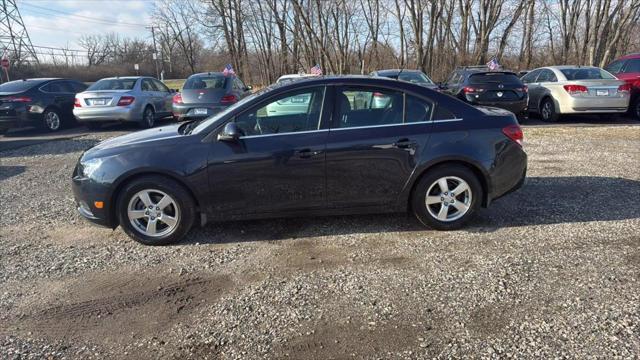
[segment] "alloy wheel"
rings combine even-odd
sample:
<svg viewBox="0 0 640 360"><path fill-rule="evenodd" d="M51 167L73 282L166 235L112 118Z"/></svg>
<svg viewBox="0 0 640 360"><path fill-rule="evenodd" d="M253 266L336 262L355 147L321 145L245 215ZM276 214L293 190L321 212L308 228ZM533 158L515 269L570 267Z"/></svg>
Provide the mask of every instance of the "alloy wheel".
<svg viewBox="0 0 640 360"><path fill-rule="evenodd" d="M60 127L60 119L59 115L55 112L54 111L50 111L45 114L45 123L48 129L52 131L58 130Z"/></svg>
<svg viewBox="0 0 640 360"><path fill-rule="evenodd" d="M544 120L546 120L550 119L553 111L551 102L548 101L544 103L542 110L542 116Z"/></svg>
<svg viewBox="0 0 640 360"><path fill-rule="evenodd" d="M129 202L127 209L127 215L131 224L137 231L146 236L153 237L162 237L167 236L174 232L178 226L180 219L180 211L176 201L169 195L162 191L154 189L145 189L135 194Z"/></svg>
<svg viewBox="0 0 640 360"><path fill-rule="evenodd" d="M145 121L147 125L149 128L153 127L154 123L154 115L153 111L149 108L148 107L145 111L144 115Z"/></svg>
<svg viewBox="0 0 640 360"><path fill-rule="evenodd" d="M444 222L451 222L459 219L465 215L470 209L472 201L472 192L468 183L459 177L451 176L447 176L439 179L432 184L427 191L425 200L428 213L437 220Z"/></svg>

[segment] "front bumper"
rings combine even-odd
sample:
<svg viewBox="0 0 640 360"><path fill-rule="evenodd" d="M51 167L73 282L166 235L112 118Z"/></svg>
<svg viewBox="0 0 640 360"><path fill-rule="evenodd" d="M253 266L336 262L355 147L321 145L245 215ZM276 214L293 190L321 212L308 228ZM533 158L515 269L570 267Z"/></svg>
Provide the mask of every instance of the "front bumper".
<svg viewBox="0 0 640 360"><path fill-rule="evenodd" d="M112 107L100 107L92 108L86 107L74 108L73 113L76 118L79 122L93 122L112 121L135 122L141 121L142 117L142 113L138 106L114 106Z"/></svg>
<svg viewBox="0 0 640 360"><path fill-rule="evenodd" d="M111 219L110 212L111 206L108 191L102 186L90 178L84 177L78 173L78 167L75 168L72 180L72 189L77 209L81 216L93 223L104 227L115 228L113 219ZM103 201L103 208L97 208L94 201Z"/></svg>

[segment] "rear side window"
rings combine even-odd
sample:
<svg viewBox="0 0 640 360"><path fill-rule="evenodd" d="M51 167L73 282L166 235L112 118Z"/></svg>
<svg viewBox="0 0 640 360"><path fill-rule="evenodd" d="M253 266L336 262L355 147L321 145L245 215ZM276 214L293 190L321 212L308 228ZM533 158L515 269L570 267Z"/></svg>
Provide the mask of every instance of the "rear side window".
<svg viewBox="0 0 640 360"><path fill-rule="evenodd" d="M570 69L562 69L561 71L565 77L569 80L582 80L605 79L616 79L611 75L602 69L596 68L572 68Z"/></svg>
<svg viewBox="0 0 640 360"><path fill-rule="evenodd" d="M41 88L43 91L51 93L75 93L74 89L69 82L65 81L55 81L47 84Z"/></svg>
<svg viewBox="0 0 640 360"><path fill-rule="evenodd" d="M163 83L156 79L152 79L153 82L157 90L157 91L168 92L169 92L169 89Z"/></svg>
<svg viewBox="0 0 640 360"><path fill-rule="evenodd" d="M225 84L227 78L221 75L222 76L196 76L188 78L184 85L183 89L221 89L225 88Z"/></svg>
<svg viewBox="0 0 640 360"><path fill-rule="evenodd" d="M418 98L411 95L406 95L405 102L405 123L424 122L431 120L431 115L433 108L433 103Z"/></svg>
<svg viewBox="0 0 640 360"><path fill-rule="evenodd" d="M403 93L401 92L383 89L365 88L349 88L338 91L337 96L338 112L335 127L343 128L397 124L403 123Z"/></svg>
<svg viewBox="0 0 640 360"><path fill-rule="evenodd" d="M618 60L613 62L604 68L604 69L613 74L620 73L625 62L622 60Z"/></svg>
<svg viewBox="0 0 640 360"><path fill-rule="evenodd" d="M523 78L521 80L525 83L530 83L535 82L537 78L541 71L542 70L535 70L531 72L522 77Z"/></svg>
<svg viewBox="0 0 640 360"><path fill-rule="evenodd" d="M632 60L628 60L624 68L624 73L640 73L640 59L630 59Z"/></svg>
<svg viewBox="0 0 640 360"><path fill-rule="evenodd" d="M87 90L93 91L98 90L132 90L136 83L137 79L103 79L91 85Z"/></svg>
<svg viewBox="0 0 640 360"><path fill-rule="evenodd" d="M469 84L482 84L498 82L501 83L513 83L520 84L521 80L515 74L497 73L478 73L470 75L469 80Z"/></svg>
<svg viewBox="0 0 640 360"><path fill-rule="evenodd" d="M41 82L28 81L18 80L17 81L13 81L0 84L0 92L20 92L28 90L37 85Z"/></svg>
<svg viewBox="0 0 640 360"><path fill-rule="evenodd" d="M452 112L440 105L437 105L433 114L432 120L448 120L455 119L456 117Z"/></svg>
<svg viewBox="0 0 640 360"><path fill-rule="evenodd" d="M73 92L78 93L85 91L87 87L86 85L80 82L74 81L70 81L68 82L73 90Z"/></svg>
<svg viewBox="0 0 640 360"><path fill-rule="evenodd" d="M557 78L555 74L550 70L546 69L541 71L541 73L537 80L537 82L557 82Z"/></svg>
<svg viewBox="0 0 640 360"><path fill-rule="evenodd" d="M398 80L401 80L414 83L423 84L433 84L433 83L425 74L417 72L402 72L397 76Z"/></svg>

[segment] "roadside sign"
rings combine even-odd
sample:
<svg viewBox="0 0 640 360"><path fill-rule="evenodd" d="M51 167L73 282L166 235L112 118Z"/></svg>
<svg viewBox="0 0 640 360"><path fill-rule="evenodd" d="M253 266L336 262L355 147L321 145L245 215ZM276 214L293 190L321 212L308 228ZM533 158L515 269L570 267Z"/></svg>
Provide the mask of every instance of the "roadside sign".
<svg viewBox="0 0 640 360"><path fill-rule="evenodd" d="M0 65L3 67L1 68L8 69L10 67L10 63L9 59L5 57L4 59L3 57L1 61L0 59Z"/></svg>
<svg viewBox="0 0 640 360"><path fill-rule="evenodd" d="M134 64L134 68L137 72L139 69L139 64L135 63L137 64Z"/></svg>

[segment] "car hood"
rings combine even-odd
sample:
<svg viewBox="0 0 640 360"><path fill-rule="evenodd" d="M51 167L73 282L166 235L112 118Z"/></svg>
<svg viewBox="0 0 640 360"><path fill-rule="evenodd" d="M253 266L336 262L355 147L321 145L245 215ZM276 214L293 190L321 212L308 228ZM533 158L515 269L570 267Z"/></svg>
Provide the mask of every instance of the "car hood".
<svg viewBox="0 0 640 360"><path fill-rule="evenodd" d="M106 140L101 142L86 152L85 155L89 157L109 155L115 151L119 151L125 148L129 148L145 146L153 146L166 141L175 141L171 139L183 138L185 136L178 132L179 128L181 124L174 124L166 126L140 131Z"/></svg>

